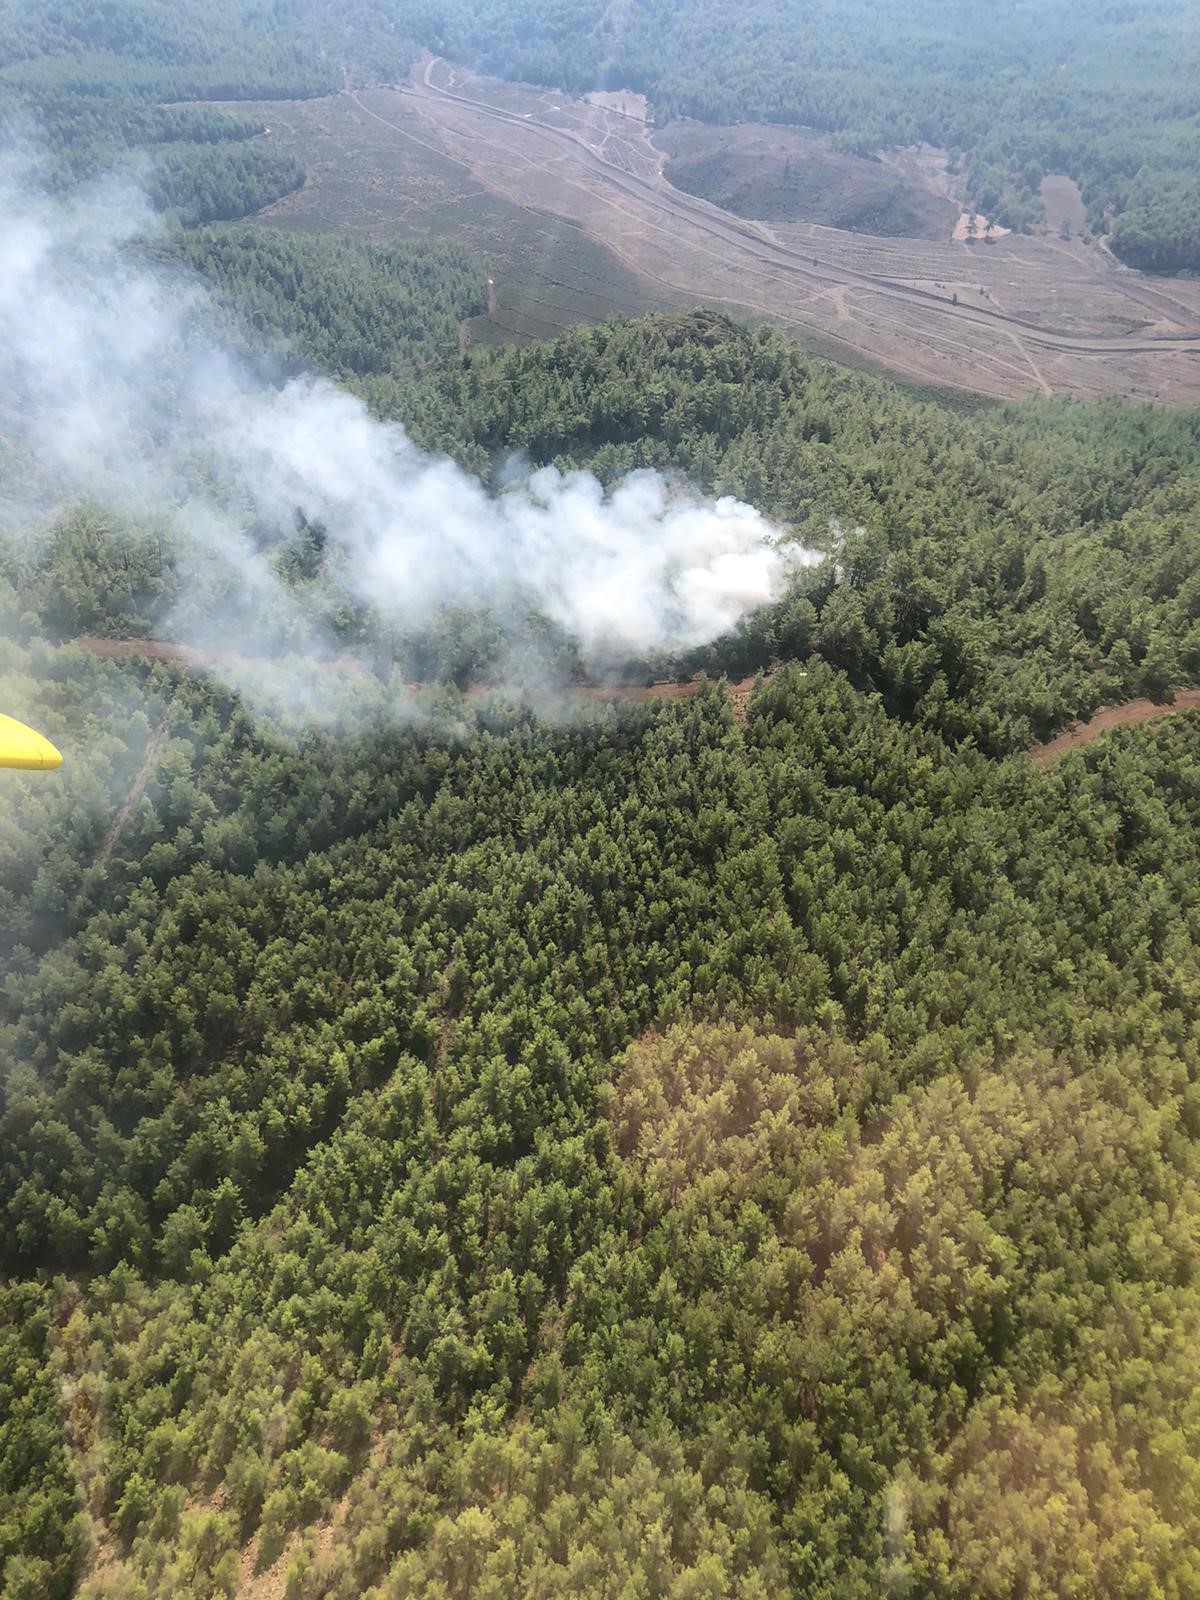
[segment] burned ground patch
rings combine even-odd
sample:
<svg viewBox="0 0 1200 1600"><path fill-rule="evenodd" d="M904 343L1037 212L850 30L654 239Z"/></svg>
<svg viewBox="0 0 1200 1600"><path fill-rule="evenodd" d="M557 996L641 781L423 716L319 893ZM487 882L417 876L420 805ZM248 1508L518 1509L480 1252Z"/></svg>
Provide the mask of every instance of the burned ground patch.
<svg viewBox="0 0 1200 1600"><path fill-rule="evenodd" d="M655 134L654 143L669 157L664 174L678 188L706 199L739 216L766 221L804 221L880 236L947 239L958 217L958 207L884 163L835 152L818 136L778 125L715 127L679 119Z"/></svg>

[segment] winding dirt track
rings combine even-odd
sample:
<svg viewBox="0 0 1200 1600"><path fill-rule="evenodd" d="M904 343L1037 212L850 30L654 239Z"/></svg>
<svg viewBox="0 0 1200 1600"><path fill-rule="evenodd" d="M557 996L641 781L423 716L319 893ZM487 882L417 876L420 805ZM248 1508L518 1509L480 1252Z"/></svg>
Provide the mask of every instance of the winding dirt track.
<svg viewBox="0 0 1200 1600"><path fill-rule="evenodd" d="M1110 729L1123 726L1133 726L1200 707L1200 688L1176 690L1170 702L1156 702L1146 699L1137 699L1103 709L1085 722L1073 726L1046 743L1032 746L1029 753L1033 761L1040 766L1049 766L1059 755L1085 746Z"/></svg>
<svg viewBox="0 0 1200 1600"><path fill-rule="evenodd" d="M464 343L548 338L581 321L707 306L743 319L772 322L802 339L816 355L869 364L923 385L1009 399L1030 395L1123 396L1149 402L1200 405L1200 281L1152 279L1121 265L1099 244L1014 234L985 244L869 235L803 221L754 222L673 186L666 156L643 123L556 91L481 77L426 55L401 86L353 86L320 100L238 104L264 118L274 145L306 166L306 185L262 212L263 221L290 229L453 239L486 263L495 281L488 310L464 331Z"/></svg>
<svg viewBox="0 0 1200 1600"><path fill-rule="evenodd" d="M153 661L169 662L198 669L225 667L243 671L271 666L272 658L251 657L237 653L195 648L157 639L112 639L94 636L79 636L71 642L98 657L113 659L139 657ZM601 703L627 702L642 703L658 700L691 699L712 681L698 678L682 682L672 680L640 685L574 684L563 690L563 698ZM362 677L368 670L360 659L350 656L323 657L316 665L352 677ZM753 677L725 684L737 714L743 715L754 681ZM504 686L476 683L465 689L468 699L504 691ZM414 692L445 687L441 685L415 682L405 686ZM521 693L519 685L512 692Z"/></svg>
<svg viewBox="0 0 1200 1600"><path fill-rule="evenodd" d="M660 175L654 180L614 164L572 130L508 111L480 97L462 94L436 79L455 70L435 57L406 86L406 92L422 100L459 105L484 122L504 125L570 151L572 157L613 190L634 200L665 228L677 233L681 227L697 232L729 249L749 254L758 263L792 276L809 286L858 286L899 304L920 304L924 309L957 322L997 327L1044 348L1089 355L1183 352L1200 355L1200 334L1167 334L1149 337L1078 335L991 307L952 302L937 293L818 260L817 264L771 238L763 227L737 218L706 201L677 190ZM351 98L368 115L384 121L351 90Z"/></svg>
<svg viewBox="0 0 1200 1600"><path fill-rule="evenodd" d="M1089 719L1067 729L1048 742L1031 746L1028 753L1035 764L1046 768L1066 752L1084 747L1112 728L1137 725L1200 707L1200 688L1175 689L1170 701L1158 702L1140 698L1102 709ZM162 640L118 640L82 635L71 642L101 658L141 657L200 668L225 666L262 667L266 661L230 653L195 649ZM568 697L602 703L687 699L695 696L712 681L699 678L683 682L663 681L648 685L574 685L565 692ZM739 721L744 720L755 678L726 682L725 687ZM320 665L350 676L361 676L365 669L358 658L344 656L325 659ZM470 698L494 692L497 687L478 683L465 691ZM160 747L172 706L152 744L155 751ZM416 692L435 686L415 682L407 686ZM105 855L112 841L106 841Z"/></svg>
<svg viewBox="0 0 1200 1600"><path fill-rule="evenodd" d="M491 309L467 330L467 342L549 337L578 322L706 305L740 317L772 321L834 359L864 361L920 383L1007 399L1040 393L1088 398L1114 394L1160 403L1200 404L1200 282L1154 280L1124 267L1097 245L1022 234L982 244L866 235L808 222L753 222L672 186L665 155L642 123L555 91L481 77L426 55L401 86L347 86L325 100L255 104L278 148L305 164L308 182L262 214L275 227L453 238L487 262L496 279Z"/></svg>
<svg viewBox="0 0 1200 1600"><path fill-rule="evenodd" d="M142 763L133 780L126 797L109 828L93 863L94 868L106 866L133 807L144 791L148 781L160 758L168 736L175 703L173 696L150 740Z"/></svg>

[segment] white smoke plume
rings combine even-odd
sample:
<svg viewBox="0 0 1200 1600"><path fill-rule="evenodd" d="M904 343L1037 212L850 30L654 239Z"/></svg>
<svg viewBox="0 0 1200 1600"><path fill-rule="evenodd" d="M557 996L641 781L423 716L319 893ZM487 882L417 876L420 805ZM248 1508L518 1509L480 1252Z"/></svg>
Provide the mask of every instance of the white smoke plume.
<svg viewBox="0 0 1200 1600"><path fill-rule="evenodd" d="M295 528L297 513L323 529L340 584L398 627L417 624L439 606L497 606L543 612L575 640L585 663L697 647L728 631L742 616L779 595L793 566L816 558L785 542L756 510L731 498L704 502L653 472L636 472L608 494L591 474L539 469L494 496L452 462L417 450L399 425L376 422L359 400L318 376L271 384L220 347L207 293L189 277L152 267L135 246L152 225L143 203L116 186L68 201L31 193L12 161L0 166L0 432L19 448L62 503L85 497L137 518L169 519L186 554L184 596L171 625L183 642L255 652L257 619L272 618L273 638L313 647L312 630L254 532Z"/></svg>

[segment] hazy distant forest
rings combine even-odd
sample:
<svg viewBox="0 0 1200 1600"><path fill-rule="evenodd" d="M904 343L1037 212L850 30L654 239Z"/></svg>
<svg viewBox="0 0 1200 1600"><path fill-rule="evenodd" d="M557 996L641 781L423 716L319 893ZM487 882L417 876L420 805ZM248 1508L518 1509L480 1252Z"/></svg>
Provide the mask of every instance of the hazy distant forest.
<svg viewBox="0 0 1200 1600"><path fill-rule="evenodd" d="M645 5L547 10L543 24L317 5L3 5L6 85L45 119L42 177L63 186L126 149L156 152L146 172L182 222L147 247L162 264L200 275L222 303L229 338L288 372L311 366L484 477L513 449L608 481L638 465L676 468L704 491L739 494L825 552L776 605L689 657L626 664L631 680L705 670L714 682L691 701L582 706L565 696L551 717L471 685L504 682L503 618L453 611L402 638L338 590L318 528L276 529L269 546L290 592L371 667L340 690L343 727L257 711L217 679L146 659L98 660L71 640L154 635L177 597L169 508L144 524L99 504L63 507L35 538L15 536L22 458L0 438L0 708L37 724L68 758L59 774L0 773L0 1596L2 1600L1194 1600L1200 1594L1200 714L1125 729L1042 768L1026 748L1101 705L1200 681L1200 415L1115 403L1032 402L954 412L706 312L573 330L549 345L459 350L458 323L486 298L483 267L455 249L218 226L300 175L273 168L250 129L162 99L321 92L341 82L343 59L400 71L414 38L528 76L644 85L657 104L813 120L872 144L960 127L981 171L1010 186L1026 160L1024 106L1057 69L1069 18L1038 6L1029 29L997 26L992 73L967 92L948 24L812 22L816 60L801 103L754 74L727 43L771 28L769 5L716 12L638 81L639 41L681 39ZM1092 203L1195 183L1183 133L1198 32L1184 7L1109 9L1046 100ZM425 720L398 725L390 698L403 677L423 678ZM841 95L868 50L887 60L861 99ZM716 680L762 674L743 717ZM582 672L567 640L550 641L566 688Z"/></svg>
<svg viewBox="0 0 1200 1600"><path fill-rule="evenodd" d="M1194 89L1200 78L1200 40L1192 0L1145 0L1129 4L1052 0L916 0L903 6L872 0L755 0L734 6L698 0L214 0L203 6L167 0L1 0L0 105L20 117L32 111L44 135L48 167L62 182L128 148L153 151L151 190L159 204L191 223L244 216L303 181L300 169L255 139L259 126L188 102L322 95L350 81L388 81L403 76L421 45L496 74L583 91L602 85L645 91L658 117L792 122L830 133L842 149L863 153L924 140L960 153L972 202L990 218L1015 229L1041 220L1041 176L1062 171L1080 182L1093 232L1109 235L1115 252L1136 267L1169 271L1200 269L1200 134Z"/></svg>

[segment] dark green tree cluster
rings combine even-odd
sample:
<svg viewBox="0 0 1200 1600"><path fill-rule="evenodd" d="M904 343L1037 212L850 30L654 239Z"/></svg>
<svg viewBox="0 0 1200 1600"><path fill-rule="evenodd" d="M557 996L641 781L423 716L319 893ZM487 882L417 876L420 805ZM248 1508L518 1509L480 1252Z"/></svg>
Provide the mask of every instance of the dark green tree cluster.
<svg viewBox="0 0 1200 1600"><path fill-rule="evenodd" d="M1163 272L1195 271L1200 263L1200 188L1193 168L1165 176L1142 167L1121 191L1122 197L1113 227L1112 248L1123 260L1146 271Z"/></svg>
<svg viewBox="0 0 1200 1600"><path fill-rule="evenodd" d="M266 8L247 0L220 0L208 7L169 4L167 0L114 0L99 9L80 0L6 0L0 19L4 41L3 81L20 86L57 88L78 96L104 100L131 97L169 101L300 96L329 92L338 82L336 64L316 65L319 48L312 26L312 8L294 0Z"/></svg>
<svg viewBox="0 0 1200 1600"><path fill-rule="evenodd" d="M239 219L255 212L289 192L300 187L304 179L303 168L291 157L255 146L230 143L211 144L180 144L157 153L146 188L150 202L184 226Z"/></svg>
<svg viewBox="0 0 1200 1600"><path fill-rule="evenodd" d="M29 1282L0 1286L0 1583L6 1596L67 1600L87 1549L89 1529L63 1431L59 1375L52 1358L53 1297L41 1286Z"/></svg>
<svg viewBox="0 0 1200 1600"><path fill-rule="evenodd" d="M236 1593L240 1562L279 1569L294 1596L611 1594L841 1596L1189 1593L1200 1518L1194 1490L1197 1147L1198 728L1190 717L1111 739L1045 776L1020 757L998 764L900 724L830 668L783 671L758 691L743 730L719 689L679 707L615 709L568 729L481 709L466 740L426 733L272 746L229 700L192 685L175 697L180 729L107 874L86 881L62 928L29 948L5 999L4 1235L10 1271L91 1269L86 1294L56 1287L57 1359L72 1402L62 1426L91 1516L117 1546L100 1595ZM125 672L69 661L41 716L72 687L92 739L107 738L105 695ZM48 803L27 779L15 810Z"/></svg>
<svg viewBox="0 0 1200 1600"><path fill-rule="evenodd" d="M456 246L412 241L375 242L344 236L292 234L257 226L197 230L177 236L163 253L200 273L230 307L239 327L254 332L253 350L265 347L299 369L319 368L345 381L403 374L415 365L452 354L457 348L460 322L487 309L486 276L481 266Z"/></svg>
<svg viewBox="0 0 1200 1600"><path fill-rule="evenodd" d="M829 558L734 638L684 664L740 676L780 659L816 652L883 696L890 709L997 752L1021 747L1105 702L1139 694L1157 695L1200 674L1200 604L1196 456L1200 430L1195 414L1124 405L1033 402L960 416L808 357L794 342L766 328L749 333L714 315L700 314L570 331L546 346L469 353L435 382L436 411L423 398L392 394L393 406L412 415L422 442L449 445L481 472L504 445L594 469L607 479L644 465L682 472L688 481L753 502Z"/></svg>
<svg viewBox="0 0 1200 1600"><path fill-rule="evenodd" d="M80 0L4 0L0 7L0 117L23 137L34 139L41 181L63 187L94 177L132 156L153 202L186 224L241 218L296 188L304 179L299 163L270 149L260 118L227 115L199 102L309 97L334 92L352 63L360 76L396 76L416 50L377 8L328 0L283 0L268 6L245 0L177 4L175 0L108 0L102 7Z"/></svg>
<svg viewBox="0 0 1200 1600"><path fill-rule="evenodd" d="M182 225L241 218L301 186L305 172L297 161L274 150L260 137L265 131L259 118L229 115L212 107L145 104L141 101L94 98L71 93L69 89L43 94L4 86L0 76L0 114L16 135L28 181L49 192L62 192L115 174L127 176L155 208Z"/></svg>
<svg viewBox="0 0 1200 1600"><path fill-rule="evenodd" d="M66 756L60 773L0 775L0 1594L203 1600L271 1587L292 1599L776 1600L918 1600L1191 1600L1199 1587L1200 717L1117 731L1042 771L1020 747L1101 702L1194 679L1198 649L1196 416L1117 404L1032 403L958 415L706 313L577 331L543 347L457 355L454 316L479 290L471 265L444 252L205 231L163 247L249 307L253 329L348 380L381 412L485 474L514 450L614 477L643 465L753 500L821 554L781 601L676 670L745 673L776 663L739 714L716 683L687 700L598 706L563 696L548 715L437 683L406 692L385 621L360 607L343 634L377 671L281 659L291 710L264 714L231 656L206 676L169 661L96 658L75 634L151 634L180 592L169 527L123 527L101 507L75 507L0 564L0 707L44 729ZM437 680L488 672L498 619L459 612L419 642ZM278 536L276 568L315 605L335 604L322 531L299 521ZM326 701L320 727L304 716L319 679Z"/></svg>

